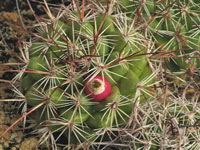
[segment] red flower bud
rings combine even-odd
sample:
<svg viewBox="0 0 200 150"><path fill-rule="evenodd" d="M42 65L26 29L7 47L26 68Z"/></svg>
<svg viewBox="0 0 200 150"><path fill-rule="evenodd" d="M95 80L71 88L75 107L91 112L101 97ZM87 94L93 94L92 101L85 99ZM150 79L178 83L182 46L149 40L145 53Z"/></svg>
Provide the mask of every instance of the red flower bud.
<svg viewBox="0 0 200 150"><path fill-rule="evenodd" d="M111 90L111 86L109 82L109 81L104 78L104 79L100 76L95 76L95 77L91 79L91 77L86 80L85 87L85 92L93 99L95 100L93 101L101 101L107 97L109 96Z"/></svg>

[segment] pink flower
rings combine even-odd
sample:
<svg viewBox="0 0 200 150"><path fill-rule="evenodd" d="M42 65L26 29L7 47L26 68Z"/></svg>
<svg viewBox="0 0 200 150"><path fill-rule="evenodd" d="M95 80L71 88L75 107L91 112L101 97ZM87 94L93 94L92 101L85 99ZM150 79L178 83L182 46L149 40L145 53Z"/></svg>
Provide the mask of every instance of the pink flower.
<svg viewBox="0 0 200 150"><path fill-rule="evenodd" d="M107 97L110 93L111 89L111 85L110 85L109 81L104 78L104 79L100 76L96 75L98 76L95 76L95 77L91 79L91 77L86 80L85 87L85 92L93 99L95 100L93 101L101 101Z"/></svg>

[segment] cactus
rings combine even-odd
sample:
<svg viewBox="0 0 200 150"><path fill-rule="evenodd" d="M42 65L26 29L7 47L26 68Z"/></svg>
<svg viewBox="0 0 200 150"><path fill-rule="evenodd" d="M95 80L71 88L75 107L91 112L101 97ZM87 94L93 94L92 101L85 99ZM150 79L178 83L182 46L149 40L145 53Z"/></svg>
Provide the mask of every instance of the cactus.
<svg viewBox="0 0 200 150"><path fill-rule="evenodd" d="M52 17L45 23L40 23L40 29L31 45L28 49L29 58L26 67L26 73L22 77L21 87L28 108L41 106L30 115L32 119L36 121L37 131L42 130L44 135L48 136L55 141L64 138L68 145L78 144L84 147L84 143L104 142L116 137L107 133L112 132L117 135L117 129L127 125L131 118L130 118L136 93L137 84L145 78L139 79L145 66L150 69L146 56L147 48L144 44L148 42L140 32L140 28L136 29L131 21L126 14L118 14L121 16L116 16L118 12L114 4L112 12L107 12L103 13L96 9L94 15L87 9L78 11L79 7L71 9L72 4L67 7L68 14L63 12L61 17ZM102 8L111 9L106 3L102 2ZM124 7L129 4L124 3L123 5L116 7L119 8ZM151 73L151 71L146 74L147 78ZM47 137L42 137L42 141ZM93 5L88 3L87 5Z"/></svg>
<svg viewBox="0 0 200 150"><path fill-rule="evenodd" d="M185 99L177 94L175 89L168 97L168 92L163 96L160 92L163 86L167 92L171 89L167 89L171 76L175 76L182 81L182 76L191 70L191 64L199 69L199 59L194 57L196 53L199 53L200 45L199 19L198 10L199 6L197 1L177 1L165 0L157 1L149 0L145 1L127 0L111 1L82 1L81 7L73 3L53 14L46 5L50 19L39 22L38 31L30 45L27 49L24 61L24 71L17 76L20 82L21 96L25 105L29 111L31 120L34 124L32 126L37 134L41 135L40 144L50 140L53 149L57 149L57 147L64 138L64 147L70 149L82 148L87 149L88 147L100 149L107 143L112 142L113 146L118 145L127 148L132 147L136 149L156 149L175 148L179 142L178 147L190 148L189 144L179 140L177 143L178 135L191 139L195 138L193 133L182 133L182 128L189 124L191 120L194 122L198 120L199 115L190 103L185 103ZM170 124L176 131L177 137L171 137L173 133L166 134L165 132L170 132ZM194 111L196 112L192 119L188 116ZM178 103L179 97L184 105ZM199 83L195 86L199 87Z"/></svg>

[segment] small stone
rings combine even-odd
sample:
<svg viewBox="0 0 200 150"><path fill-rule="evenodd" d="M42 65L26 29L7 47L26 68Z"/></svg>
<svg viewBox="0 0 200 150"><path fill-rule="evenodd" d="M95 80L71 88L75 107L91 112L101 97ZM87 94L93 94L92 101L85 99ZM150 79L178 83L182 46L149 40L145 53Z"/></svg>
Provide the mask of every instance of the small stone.
<svg viewBox="0 0 200 150"><path fill-rule="evenodd" d="M4 150L2 145L0 143L0 150Z"/></svg>
<svg viewBox="0 0 200 150"><path fill-rule="evenodd" d="M16 147L12 147L11 150L17 150Z"/></svg>
<svg viewBox="0 0 200 150"><path fill-rule="evenodd" d="M17 133L13 133L13 135L11 136L13 136L15 141L17 142L15 143L21 143L21 142L23 138L23 133L21 132L15 132Z"/></svg>
<svg viewBox="0 0 200 150"><path fill-rule="evenodd" d="M18 14L15 12L2 12L2 18L3 18L8 21L10 21L17 22L17 21L19 18Z"/></svg>
<svg viewBox="0 0 200 150"><path fill-rule="evenodd" d="M2 137L0 137L0 143L4 143L5 146L8 147L10 142L11 136L11 132L10 131L6 131L8 132L4 134L4 133L9 127L5 125L0 125L0 135L2 135Z"/></svg>
<svg viewBox="0 0 200 150"><path fill-rule="evenodd" d="M22 142L22 143L20 147L20 150L37 150L38 140L38 139L34 137L30 137L26 139Z"/></svg>

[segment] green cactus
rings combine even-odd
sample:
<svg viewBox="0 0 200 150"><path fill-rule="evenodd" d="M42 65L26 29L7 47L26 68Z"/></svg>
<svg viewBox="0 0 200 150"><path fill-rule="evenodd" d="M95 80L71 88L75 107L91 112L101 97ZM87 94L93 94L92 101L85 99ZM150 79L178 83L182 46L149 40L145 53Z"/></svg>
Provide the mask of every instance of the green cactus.
<svg viewBox="0 0 200 150"><path fill-rule="evenodd" d="M172 84L167 80L172 76L178 74L176 77L181 80L181 76L191 70L191 63L199 69L199 59L194 55L199 53L200 45L199 19L198 10L199 6L197 1L145 0L147 1L125 0L117 1L102 1L86 2L89 7L75 5L73 2L59 12L57 17L52 17L46 22L41 22L41 28L29 47L28 52L28 58L22 75L20 79L20 87L22 91L25 104L31 109L37 108L31 117L36 123L35 126L36 131L41 132L48 137L42 137L40 141L51 140L54 146L64 139L66 148L71 149L75 145L85 149L91 146L100 149L104 142L124 142L125 148L144 149L165 149L174 148L173 139L170 134L164 138L164 134L169 131L169 122L179 131L181 127L190 123L189 112L193 111L197 111L188 103L182 106L178 101L179 94L168 94L168 85ZM191 121L197 121L200 115L195 113ZM176 122L172 119L173 117L181 119ZM161 87L167 88L164 91ZM36 115L40 115L38 120ZM189 136L191 139L195 137ZM187 113L184 117L184 112Z"/></svg>
<svg viewBox="0 0 200 150"><path fill-rule="evenodd" d="M93 132L89 133L95 135L95 130L99 128L104 128L118 126L122 126L128 123L133 106L133 100L129 98L122 98L122 95L126 97L131 95L131 98L134 98L137 86L140 81L139 77L147 63L146 59L141 56L133 59L132 58L135 52L144 51L144 49L140 51L141 44L139 40L145 41L144 37L123 24L119 24L120 18L117 18L121 31L115 24L115 17L111 15L106 15L105 17L99 13L92 19L84 21L77 12L72 12L71 14L66 16L70 21L65 23L64 21L56 20L53 24L49 24L48 32L39 33L44 39L53 40L50 44L43 41L34 43L30 48L30 59L27 69L36 73L29 72L22 80L23 81L30 76L35 82L30 85L40 85L37 90L33 88L27 90L27 83L22 82L21 86L25 92L25 96L29 105L35 106L47 99L47 103L45 104L43 116L48 116L50 120L55 121L57 120L54 116L58 116L58 122L60 119L62 122L67 121L71 124L81 124L80 129L87 128ZM98 75L116 84L111 87L111 94L101 102L97 103L89 95L85 96L84 87L86 80L90 75L91 72L93 77ZM98 31L101 26L101 29L96 41L91 38L97 34L94 30ZM120 3L121 7L126 7L130 10L128 7L129 3ZM52 123L51 128L54 132L62 132L56 129ZM127 37L123 32L123 28L129 30ZM66 130L74 130L73 127L65 126ZM78 136L69 133L67 136ZM75 138L79 141L82 137L78 137ZM40 88L42 89L44 93L40 93ZM138 40L135 44L134 38ZM56 80L52 85L53 79ZM61 127L63 126L58 124L57 126ZM129 65L132 65L130 70ZM71 131L75 133L77 131ZM97 66L102 64L102 66ZM51 82L47 80L52 80Z"/></svg>

